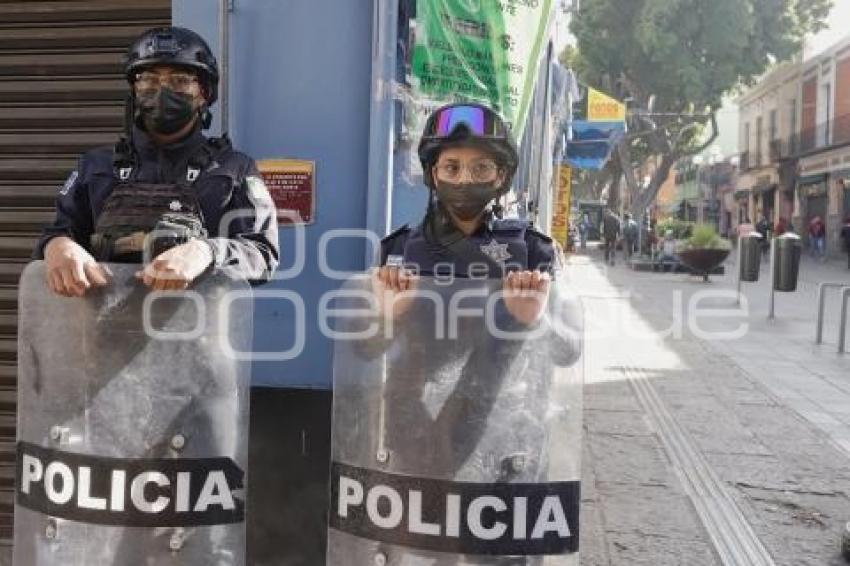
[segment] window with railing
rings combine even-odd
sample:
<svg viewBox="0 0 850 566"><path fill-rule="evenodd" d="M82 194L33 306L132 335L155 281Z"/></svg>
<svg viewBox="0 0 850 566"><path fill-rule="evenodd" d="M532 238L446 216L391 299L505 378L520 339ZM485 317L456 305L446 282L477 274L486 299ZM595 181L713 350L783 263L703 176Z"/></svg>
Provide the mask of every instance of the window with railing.
<svg viewBox="0 0 850 566"><path fill-rule="evenodd" d="M812 128L805 129L799 133L799 144L798 153L806 153L821 148L842 145L850 143L850 113L831 119Z"/></svg>
<svg viewBox="0 0 850 566"><path fill-rule="evenodd" d="M792 99L789 104L790 108L789 113L790 132L793 134L789 137L790 144L789 145L789 151L792 155L798 151L797 122L798 124L797 110L797 99Z"/></svg>

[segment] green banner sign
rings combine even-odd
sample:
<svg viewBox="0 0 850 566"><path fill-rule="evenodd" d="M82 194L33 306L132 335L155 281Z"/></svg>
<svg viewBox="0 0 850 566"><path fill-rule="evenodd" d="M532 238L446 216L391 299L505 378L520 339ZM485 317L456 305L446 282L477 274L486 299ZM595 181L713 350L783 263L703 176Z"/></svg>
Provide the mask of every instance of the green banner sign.
<svg viewBox="0 0 850 566"><path fill-rule="evenodd" d="M552 12L552 0L417 0L415 39L412 62L414 89L420 96L439 101L476 101L487 103L511 123L516 136L520 137L528 114L542 48Z"/></svg>

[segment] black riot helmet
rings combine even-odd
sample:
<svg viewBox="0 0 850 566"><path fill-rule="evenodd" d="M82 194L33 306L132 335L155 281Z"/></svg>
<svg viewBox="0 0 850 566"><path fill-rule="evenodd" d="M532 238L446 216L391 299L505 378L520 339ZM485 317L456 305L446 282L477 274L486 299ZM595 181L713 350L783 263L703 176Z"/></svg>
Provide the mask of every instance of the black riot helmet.
<svg viewBox="0 0 850 566"><path fill-rule="evenodd" d="M474 145L492 153L497 162L506 170L506 180L501 189L501 195L509 189L518 165L518 154L515 140L507 125L499 115L488 107L477 103L454 103L439 108L430 115L426 123L418 149L418 153L422 165L426 185L433 189L434 182L432 178L431 171L442 150L450 147Z"/></svg>
<svg viewBox="0 0 850 566"><path fill-rule="evenodd" d="M217 100L219 76L218 64L208 45L200 35L186 28L171 26L150 29L141 35L128 49L125 70L126 79L132 84L137 73L148 67L159 65L169 65L186 68L197 73L205 95L207 105L210 106Z"/></svg>

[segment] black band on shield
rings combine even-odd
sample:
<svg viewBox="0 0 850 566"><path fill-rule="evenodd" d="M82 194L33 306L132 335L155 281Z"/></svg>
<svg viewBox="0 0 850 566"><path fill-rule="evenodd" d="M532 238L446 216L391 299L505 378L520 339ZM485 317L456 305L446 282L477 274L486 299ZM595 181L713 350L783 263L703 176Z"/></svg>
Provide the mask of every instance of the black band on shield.
<svg viewBox="0 0 850 566"><path fill-rule="evenodd" d="M556 555L578 552L579 539L580 481L541 483L498 483L494 484L455 482L399 475L355 467L336 462L332 464L330 523L331 528L360 537L415 549L463 554L519 556L528 555Z"/></svg>
<svg viewBox="0 0 850 566"><path fill-rule="evenodd" d="M117 459L59 451L20 441L17 446L16 473L16 500L19 505L50 516L93 524L144 527L167 527L229 524L243 522L245 513L244 501L233 492L243 488L244 472L229 458L187 459Z"/></svg>

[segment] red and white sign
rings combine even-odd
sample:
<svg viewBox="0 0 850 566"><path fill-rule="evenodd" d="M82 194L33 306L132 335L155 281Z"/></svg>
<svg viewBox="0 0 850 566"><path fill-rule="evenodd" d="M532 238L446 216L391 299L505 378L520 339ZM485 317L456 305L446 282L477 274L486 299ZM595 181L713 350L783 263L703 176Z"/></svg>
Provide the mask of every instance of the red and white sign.
<svg viewBox="0 0 850 566"><path fill-rule="evenodd" d="M257 162L259 169L270 194L277 208L279 223L284 225L295 224L309 224L314 221L315 209L315 162L303 160L269 159Z"/></svg>

